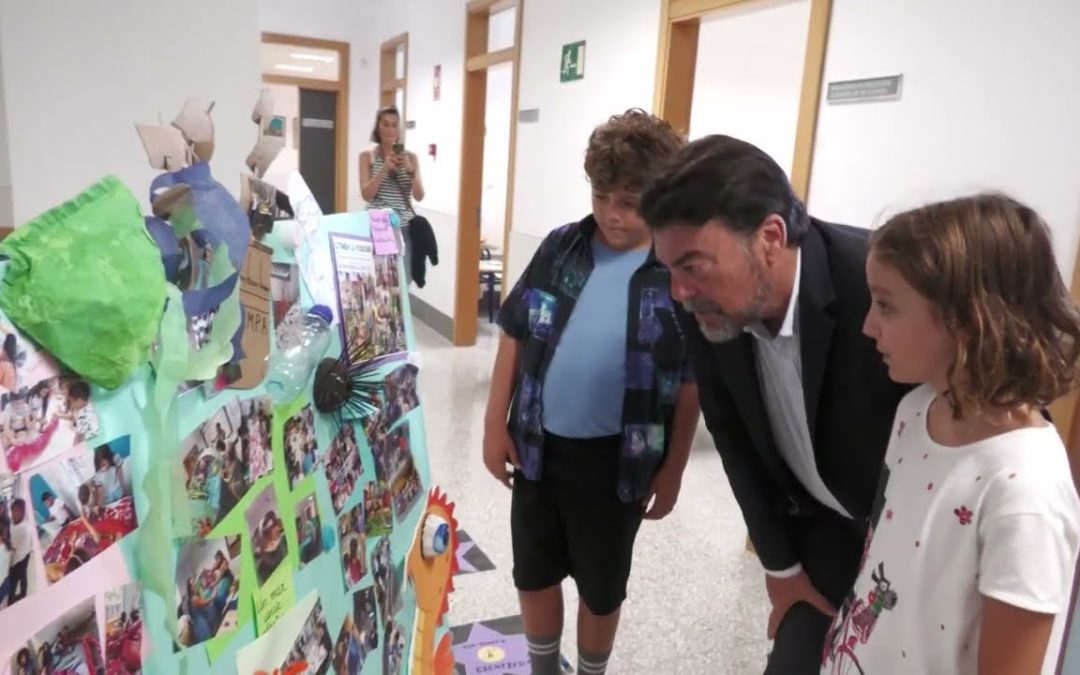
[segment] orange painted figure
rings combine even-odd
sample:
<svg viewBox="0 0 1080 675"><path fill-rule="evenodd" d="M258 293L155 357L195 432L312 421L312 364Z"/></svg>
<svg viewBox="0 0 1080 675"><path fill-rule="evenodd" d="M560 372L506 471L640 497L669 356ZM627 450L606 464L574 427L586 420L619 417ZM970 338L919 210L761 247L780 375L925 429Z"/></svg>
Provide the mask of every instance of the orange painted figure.
<svg viewBox="0 0 1080 675"><path fill-rule="evenodd" d="M449 633L445 633L436 650L434 642L436 633L448 610L448 595L453 589L452 575L458 568L456 555L457 543L457 523L453 516L454 504L447 502L447 496L436 487L432 489L407 559L407 574L413 585L416 597L417 611L412 644L411 673L415 675L453 675L454 661Z"/></svg>

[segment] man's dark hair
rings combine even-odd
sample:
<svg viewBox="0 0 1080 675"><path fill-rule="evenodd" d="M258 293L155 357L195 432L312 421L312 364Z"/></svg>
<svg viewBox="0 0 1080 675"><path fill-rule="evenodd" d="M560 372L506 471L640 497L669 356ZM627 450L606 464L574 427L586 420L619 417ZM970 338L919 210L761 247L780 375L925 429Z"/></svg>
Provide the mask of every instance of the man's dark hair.
<svg viewBox="0 0 1080 675"><path fill-rule="evenodd" d="M796 196L786 174L770 156L754 145L728 136L710 135L690 143L677 153L669 171L652 184L642 197L641 212L648 225L656 231L674 223L699 226L717 217L735 232L747 234L754 232L769 215L777 214L786 222L788 245L793 246L799 242L810 224L804 205Z"/></svg>

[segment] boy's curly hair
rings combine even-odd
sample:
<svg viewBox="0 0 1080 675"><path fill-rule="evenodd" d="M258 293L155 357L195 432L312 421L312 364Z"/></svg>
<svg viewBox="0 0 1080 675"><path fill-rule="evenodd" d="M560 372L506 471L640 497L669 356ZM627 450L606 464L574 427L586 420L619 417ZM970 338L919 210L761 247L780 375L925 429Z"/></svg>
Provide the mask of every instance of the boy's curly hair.
<svg viewBox="0 0 1080 675"><path fill-rule="evenodd" d="M956 417L991 407L1045 406L1080 385L1080 314L1057 269L1048 226L1033 209L1003 194L983 194L932 204L896 215L872 235L870 253L876 260L897 270L911 286L935 306L945 327L956 340L955 356L949 372L949 399Z"/></svg>
<svg viewBox="0 0 1080 675"><path fill-rule="evenodd" d="M584 169L595 190L607 193L619 190L640 194L666 169L676 153L685 144L685 139L667 122L638 108L634 108L611 118L592 132L584 159Z"/></svg>

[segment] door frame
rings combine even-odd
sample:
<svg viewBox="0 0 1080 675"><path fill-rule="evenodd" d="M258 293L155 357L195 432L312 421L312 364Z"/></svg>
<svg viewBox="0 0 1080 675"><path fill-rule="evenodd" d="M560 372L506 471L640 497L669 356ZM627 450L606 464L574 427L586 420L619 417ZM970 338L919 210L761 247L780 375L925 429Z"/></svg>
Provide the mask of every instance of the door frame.
<svg viewBox="0 0 1080 675"><path fill-rule="evenodd" d="M478 327L480 236L481 229L480 214L483 186L483 166L488 67L503 63L512 63L511 110L503 244L502 248L504 265L509 258L514 189L523 19L525 0L473 0L466 5L461 165L458 209L457 260L453 325L453 344L457 346L475 345ZM515 7L514 46L496 51L488 51L489 16Z"/></svg>
<svg viewBox="0 0 1080 675"><path fill-rule="evenodd" d="M655 114L668 121L679 131L688 133L693 99L693 85L701 20L703 16L729 6L752 3L758 0L661 0L661 15L653 109ZM796 133L795 147L790 180L796 194L805 202L808 195L829 28L832 11L832 0L809 0L811 4ZM673 74L685 73L680 77Z"/></svg>
<svg viewBox="0 0 1080 675"><path fill-rule="evenodd" d="M337 51L338 57L338 81L333 81L289 76L267 73L262 73L262 82L269 84L293 85L300 88L332 92L337 92L335 132L335 178L334 203L336 212L345 212L347 208L348 182L349 72L350 43L301 36L264 32L260 35L262 43L281 44Z"/></svg>
<svg viewBox="0 0 1080 675"><path fill-rule="evenodd" d="M405 32L382 42L380 46L380 79L379 92L380 108L396 105L396 94L398 90L402 90L402 104L399 114L401 123L400 128L401 139L405 138L407 115L409 40L409 33ZM398 79L396 69L396 56L399 49L403 50L403 69L402 76Z"/></svg>

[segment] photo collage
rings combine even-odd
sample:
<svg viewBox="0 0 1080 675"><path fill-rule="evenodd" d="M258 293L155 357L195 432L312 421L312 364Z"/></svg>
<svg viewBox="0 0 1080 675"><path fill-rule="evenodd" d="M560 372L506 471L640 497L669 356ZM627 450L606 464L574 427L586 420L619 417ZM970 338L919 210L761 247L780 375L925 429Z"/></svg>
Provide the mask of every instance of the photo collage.
<svg viewBox="0 0 1080 675"><path fill-rule="evenodd" d="M284 672L290 672L290 668L300 663L306 664L307 668L304 672L308 675L323 675L328 672L331 666L332 644L325 615L319 600L312 610L285 660L279 669Z"/></svg>
<svg viewBox="0 0 1080 675"><path fill-rule="evenodd" d="M271 438L272 406L268 396L250 399L230 401L188 435L181 444L180 460L189 502L194 502L193 526L198 533L205 536L241 501L254 482L272 470Z"/></svg>
<svg viewBox="0 0 1080 675"><path fill-rule="evenodd" d="M345 588L350 589L358 585L367 572L366 526L365 522L364 503L359 503L341 515L339 519L338 536L342 559L342 567L345 579Z"/></svg>
<svg viewBox="0 0 1080 675"><path fill-rule="evenodd" d="M68 610L45 628L38 632L11 657L10 672L16 675L27 675L71 673L85 673L89 675L106 672L101 648L95 597L89 597Z"/></svg>
<svg viewBox="0 0 1080 675"><path fill-rule="evenodd" d="M340 513L354 494L357 483L364 471L357 442L355 424L346 421L335 437L326 456L326 475L335 512Z"/></svg>
<svg viewBox="0 0 1080 675"><path fill-rule="evenodd" d="M180 648L191 647L232 630L238 626L241 540L239 536L221 538L189 540L180 550L176 570L176 589L177 643Z"/></svg>
<svg viewBox="0 0 1080 675"><path fill-rule="evenodd" d="M132 481L130 463L130 437L125 437L89 450L77 450L71 455L47 464L30 476L29 485L31 504L37 524L37 535L44 564L46 583L53 584L80 567L136 529L138 525L132 490Z"/></svg>
<svg viewBox="0 0 1080 675"><path fill-rule="evenodd" d="M418 502L422 492L421 481L412 456L409 422L406 421L381 437L377 436L372 449L375 459L376 478L382 483L388 486L392 497L392 504L397 521L401 522Z"/></svg>
<svg viewBox="0 0 1080 675"><path fill-rule="evenodd" d="M142 637L143 631L141 597L141 589L138 584L133 583L105 593L105 666L107 675L137 675L142 672Z"/></svg>
<svg viewBox="0 0 1080 675"><path fill-rule="evenodd" d="M334 648L333 665L336 672L343 675L355 675L361 672L368 655L379 646L379 637L377 627L377 614L375 593L372 586L355 592L352 597L353 612L346 614Z"/></svg>
<svg viewBox="0 0 1080 675"><path fill-rule="evenodd" d="M285 456L289 479L290 489L295 489L297 483L307 476L313 473L318 464L318 446L314 423L313 407L309 404L298 413L287 420L284 426L284 436Z"/></svg>
<svg viewBox="0 0 1080 675"><path fill-rule="evenodd" d="M343 341L347 344L371 343L375 358L404 352L407 348L403 306L398 275L398 256L376 256L370 239L340 234L331 234L331 250L336 282Z"/></svg>
<svg viewBox="0 0 1080 675"><path fill-rule="evenodd" d="M52 459L80 443L93 439L100 432L100 425L95 408L91 401L91 389L87 382L60 368L49 354L39 350L4 321L0 321L0 445L9 472L22 471Z"/></svg>

